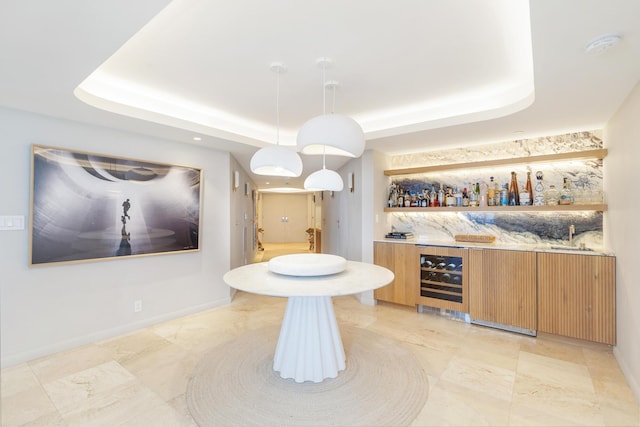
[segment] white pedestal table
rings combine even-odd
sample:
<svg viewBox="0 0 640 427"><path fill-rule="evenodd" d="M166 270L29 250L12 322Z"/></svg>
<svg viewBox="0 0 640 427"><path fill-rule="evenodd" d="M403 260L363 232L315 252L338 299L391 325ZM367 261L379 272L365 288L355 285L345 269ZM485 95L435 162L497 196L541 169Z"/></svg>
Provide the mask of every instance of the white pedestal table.
<svg viewBox="0 0 640 427"><path fill-rule="evenodd" d="M390 270L373 264L351 261L347 261L344 271L335 274L316 276L295 276L278 274L270 271L267 262L246 265L232 270L225 274L223 279L229 286L242 291L270 296L287 297L288 301L274 357L273 369L283 378L291 378L296 382L312 381L321 383L324 379L337 377L339 372L345 369L345 354L331 299L332 296L349 295L375 289L387 285L393 281L394 275Z"/></svg>

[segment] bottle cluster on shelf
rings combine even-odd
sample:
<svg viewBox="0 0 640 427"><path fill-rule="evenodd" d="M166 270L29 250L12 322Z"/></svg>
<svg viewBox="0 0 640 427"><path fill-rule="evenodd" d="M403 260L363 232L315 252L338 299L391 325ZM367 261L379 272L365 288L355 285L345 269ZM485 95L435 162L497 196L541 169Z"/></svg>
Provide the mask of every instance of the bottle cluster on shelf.
<svg viewBox="0 0 640 427"><path fill-rule="evenodd" d="M511 172L510 182L501 185L491 176L488 182L475 182L463 187L432 184L421 190L411 191L404 189L395 183L391 183L388 200L388 208L417 207L474 207L497 206L542 206L551 205L590 204L602 203L602 192L595 192L585 189L574 190L571 181L567 178L563 178L562 189L557 189L554 183L546 187L543 181L543 173L539 170L535 175L535 180L532 184L531 172L527 172L527 176L524 185L518 184L516 172Z"/></svg>

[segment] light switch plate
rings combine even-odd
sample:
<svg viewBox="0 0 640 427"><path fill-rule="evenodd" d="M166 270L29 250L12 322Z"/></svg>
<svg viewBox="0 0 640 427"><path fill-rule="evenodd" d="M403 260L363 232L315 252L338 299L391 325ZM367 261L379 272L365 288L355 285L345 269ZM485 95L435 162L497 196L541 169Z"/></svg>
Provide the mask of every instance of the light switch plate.
<svg viewBox="0 0 640 427"><path fill-rule="evenodd" d="M25 218L24 216L18 216L15 215L11 216L0 216L0 230L24 230L24 226Z"/></svg>

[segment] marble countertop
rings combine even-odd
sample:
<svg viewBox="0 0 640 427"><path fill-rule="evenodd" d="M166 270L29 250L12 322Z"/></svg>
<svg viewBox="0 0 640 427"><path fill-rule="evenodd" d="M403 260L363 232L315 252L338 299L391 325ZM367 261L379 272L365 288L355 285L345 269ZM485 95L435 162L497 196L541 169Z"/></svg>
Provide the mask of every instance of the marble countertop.
<svg viewBox="0 0 640 427"><path fill-rule="evenodd" d="M615 256L612 252L602 248L589 248L592 250L579 250L578 247L573 247L566 245L559 245L545 244L531 245L521 244L487 243L462 242L451 240L428 240L415 238L409 239L377 239L373 241L379 242L396 243L426 246L454 247L459 248L479 248L488 249L511 250L558 253L564 253L586 255Z"/></svg>
<svg viewBox="0 0 640 427"><path fill-rule="evenodd" d="M386 268L372 264L353 261L347 261L345 270L339 273L323 276L291 276L278 274L270 271L267 262L250 264L233 269L224 275L223 280L230 286L238 290L265 295L282 297L299 296L330 296L349 295L379 288L391 283L394 278L394 274Z"/></svg>

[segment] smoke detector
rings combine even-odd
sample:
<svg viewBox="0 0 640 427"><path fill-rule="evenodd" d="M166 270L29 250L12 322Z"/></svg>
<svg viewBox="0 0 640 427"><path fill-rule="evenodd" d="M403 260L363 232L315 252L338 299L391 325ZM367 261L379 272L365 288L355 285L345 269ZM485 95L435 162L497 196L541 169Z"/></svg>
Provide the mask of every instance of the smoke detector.
<svg viewBox="0 0 640 427"><path fill-rule="evenodd" d="M603 53L607 51L615 46L620 42L621 38L618 34L607 34L598 37L590 42L585 46L585 52L591 55L598 55Z"/></svg>

